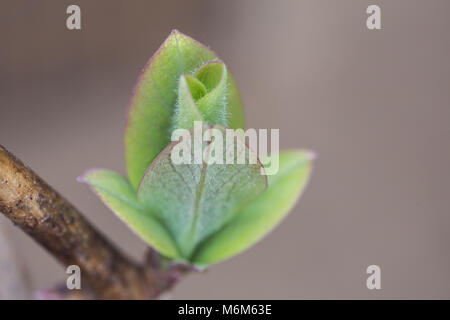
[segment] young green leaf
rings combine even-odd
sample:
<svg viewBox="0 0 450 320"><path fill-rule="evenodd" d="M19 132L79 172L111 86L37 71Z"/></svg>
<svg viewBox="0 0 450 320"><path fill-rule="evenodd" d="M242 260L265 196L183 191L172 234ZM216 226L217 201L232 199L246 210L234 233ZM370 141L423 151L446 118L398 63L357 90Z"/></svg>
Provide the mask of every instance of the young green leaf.
<svg viewBox="0 0 450 320"><path fill-rule="evenodd" d="M199 80L193 77L188 75L184 75L185 78L192 96L193 100L196 101L203 97L207 92L207 90L204 84Z"/></svg>
<svg viewBox="0 0 450 320"><path fill-rule="evenodd" d="M189 259L199 243L220 229L242 209L264 191L267 185L267 177L261 174L262 164L258 161L251 165L250 159L256 156L245 146L244 142L232 135L236 142L235 145L224 143L225 128L215 125L203 127L203 131L212 135L210 141L202 141L203 136L194 130L194 134L183 137L180 141L170 144L158 157L148 169L139 185L137 196L138 200L166 226L174 238L184 258ZM182 155L190 158L184 163L176 164L173 159L175 153L187 146ZM233 163L225 164L226 153L231 154L230 146L235 150L230 158ZM195 162L197 152L204 156L203 161ZM244 164L239 164L237 160L242 154L245 159ZM220 160L224 164L212 163Z"/></svg>
<svg viewBox="0 0 450 320"><path fill-rule="evenodd" d="M134 89L130 103L125 141L126 157L128 176L133 188L136 189L143 174L155 157L169 144L176 104L178 100L178 85L181 75L192 75L207 62L220 60L211 50L189 37L174 30L148 62L142 72ZM244 118L241 100L234 80L228 72L227 83L226 111L229 128L244 128Z"/></svg>
<svg viewBox="0 0 450 320"><path fill-rule="evenodd" d="M164 255L170 258L177 259L181 258L176 245L167 230L150 214L136 201L136 194L134 190L126 179L115 172L103 169L91 169L77 179L81 182L87 183L106 205L134 231L138 235L144 240Z"/></svg>
<svg viewBox="0 0 450 320"><path fill-rule="evenodd" d="M172 132L177 129L181 128L189 130L193 128L195 121L204 121L210 124L219 124L225 127L229 127L228 118L228 76L226 66L220 62L209 62L198 69L194 77L187 75L181 75L178 87L178 98L175 113L173 117L173 121Z"/></svg>
<svg viewBox="0 0 450 320"><path fill-rule="evenodd" d="M202 83L196 79L190 76L182 75L179 80L178 95L178 100L176 109L175 113L173 117L173 124L172 131L180 128L188 130L192 129L194 125L194 121L203 121L204 119L197 106L194 99L193 95L200 96L204 93L206 93L206 90Z"/></svg>
<svg viewBox="0 0 450 320"><path fill-rule="evenodd" d="M219 124L229 128L228 117L228 111L227 107L228 101L228 74L225 64L218 62L212 62L206 64L196 72L195 77L201 81L205 86L208 93L196 102L200 111L206 120L207 123L214 124Z"/></svg>
<svg viewBox="0 0 450 320"><path fill-rule="evenodd" d="M269 186L264 193L240 212L224 227L209 238L204 241L192 258L192 262L197 265L204 266L224 260L237 254L243 251L258 241L277 225L286 215L294 205L307 184L310 175L313 156L311 152L303 151L280 152L280 165L278 173L269 177Z"/></svg>

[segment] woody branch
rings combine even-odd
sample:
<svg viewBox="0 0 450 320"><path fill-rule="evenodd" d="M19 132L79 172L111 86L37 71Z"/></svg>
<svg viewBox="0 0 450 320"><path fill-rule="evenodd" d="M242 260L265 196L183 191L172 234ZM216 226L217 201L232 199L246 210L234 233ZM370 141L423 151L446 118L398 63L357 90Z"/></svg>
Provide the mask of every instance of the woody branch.
<svg viewBox="0 0 450 320"><path fill-rule="evenodd" d="M114 299L148 299L157 298L161 293L170 288L188 269L184 266L177 265L166 268L162 268L159 255L151 249L145 262L141 264L132 261L125 256L106 239L94 226L90 224L76 208L13 155L0 145L0 211L9 219L53 255L63 266L78 265L81 270L83 282L87 284L87 288L83 288L80 297L85 298Z"/></svg>

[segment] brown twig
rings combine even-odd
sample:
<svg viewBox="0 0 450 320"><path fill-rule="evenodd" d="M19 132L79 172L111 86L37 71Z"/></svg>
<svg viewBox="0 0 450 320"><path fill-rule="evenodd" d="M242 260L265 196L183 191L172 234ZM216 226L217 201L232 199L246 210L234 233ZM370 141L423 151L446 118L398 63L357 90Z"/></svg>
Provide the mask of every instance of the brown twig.
<svg viewBox="0 0 450 320"><path fill-rule="evenodd" d="M64 266L77 265L81 268L82 280L88 287L82 285L83 296L87 298L114 299L150 299L158 297L160 293L170 288L188 268L184 266L176 265L165 269L161 267L160 259L151 251L146 263L140 265L130 260L120 252L94 227L89 223L77 209L13 155L0 145L0 211L14 223L50 252Z"/></svg>

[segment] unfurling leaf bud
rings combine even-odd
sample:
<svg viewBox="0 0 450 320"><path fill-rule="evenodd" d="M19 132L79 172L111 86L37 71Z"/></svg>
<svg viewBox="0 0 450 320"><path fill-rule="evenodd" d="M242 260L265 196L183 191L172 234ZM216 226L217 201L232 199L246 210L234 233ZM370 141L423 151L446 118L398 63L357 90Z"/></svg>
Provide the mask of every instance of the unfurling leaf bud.
<svg viewBox="0 0 450 320"><path fill-rule="evenodd" d="M115 172L103 169L88 170L79 180L89 184L107 206L113 211L141 238L167 258L204 267L236 255L254 244L275 227L290 210L304 189L309 178L313 154L307 151L290 151L271 155L279 158L278 173L266 177L264 168L255 153L234 129L244 129L244 115L240 96L235 81L225 64L209 49L186 35L173 31L145 66L134 89L130 103L125 140L125 155L127 164L128 180ZM235 145L224 144L222 138L230 132ZM176 149L180 151L182 161L174 161L173 154ZM178 141L170 141L178 130L184 132ZM196 136L198 122L207 135ZM220 162L225 158L231 162ZM246 160L240 164L239 158Z"/></svg>

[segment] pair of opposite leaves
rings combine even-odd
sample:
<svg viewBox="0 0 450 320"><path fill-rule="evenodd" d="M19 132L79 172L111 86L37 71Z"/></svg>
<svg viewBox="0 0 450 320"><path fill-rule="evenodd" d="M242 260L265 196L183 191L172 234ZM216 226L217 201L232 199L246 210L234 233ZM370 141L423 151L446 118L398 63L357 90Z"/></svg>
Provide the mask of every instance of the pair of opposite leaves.
<svg viewBox="0 0 450 320"><path fill-rule="evenodd" d="M279 153L279 170L274 176L261 175L261 164L232 165L206 164L191 164L173 165L169 154L177 142L170 141L172 131L179 128L191 129L195 120L201 121L221 131L226 127L233 129L244 128L244 115L241 101L235 81L221 60L209 49L186 35L174 30L145 66L138 80L131 99L125 140L128 180L116 173L105 169L90 169L79 179L90 185L108 207L146 242L168 258L204 267L238 254L259 240L273 228L290 210L306 185L311 171L312 154L307 151L287 151Z"/></svg>

